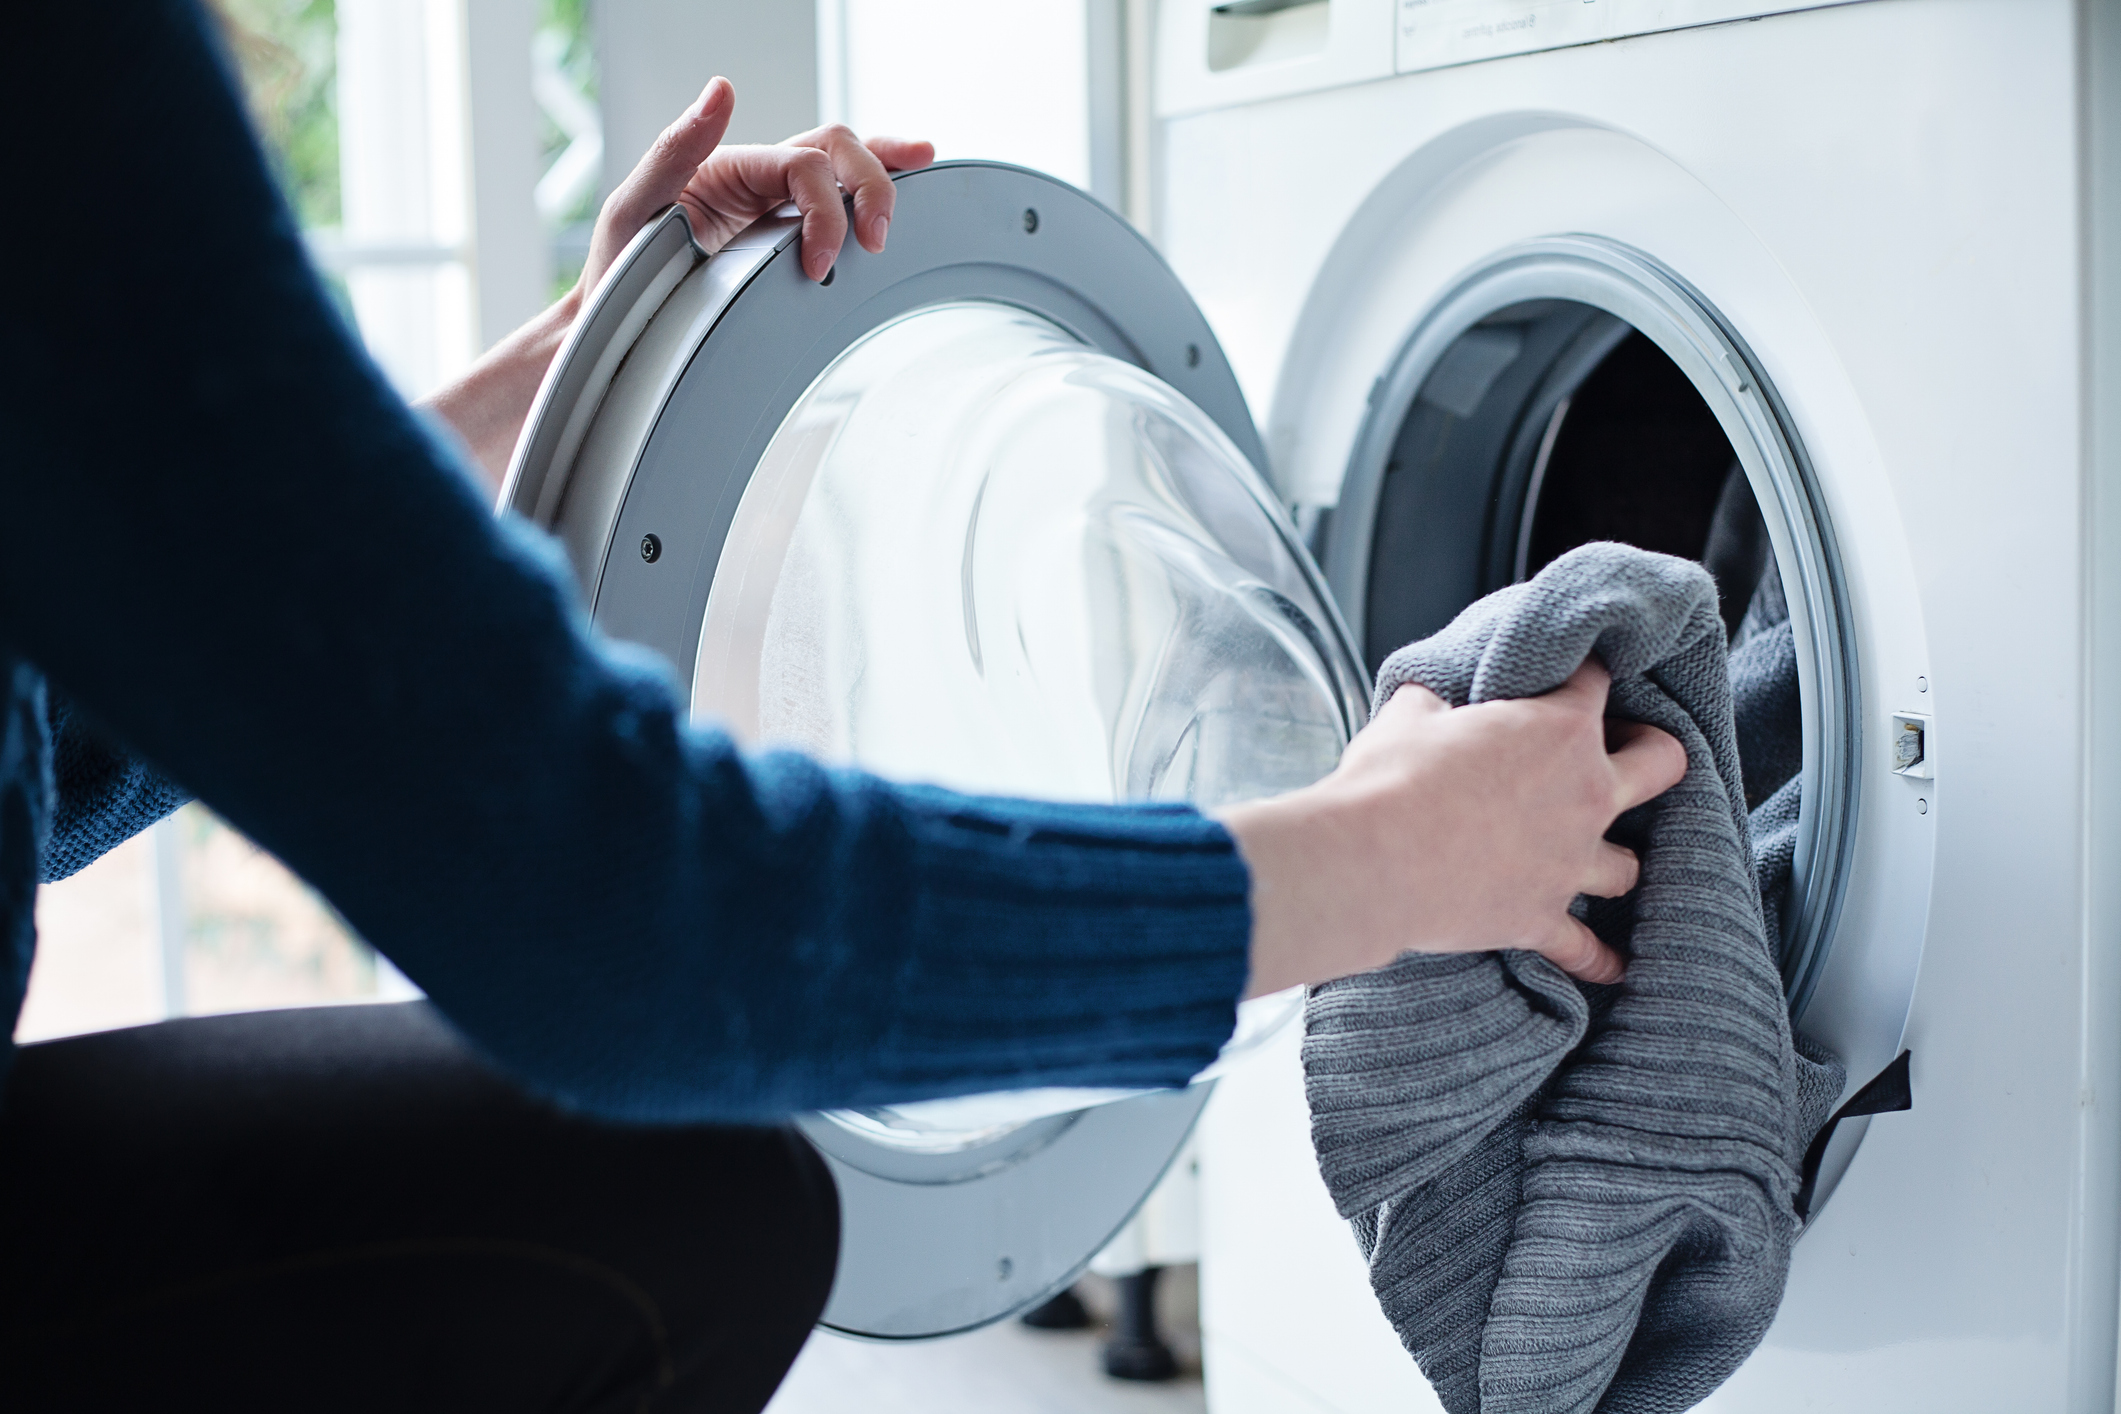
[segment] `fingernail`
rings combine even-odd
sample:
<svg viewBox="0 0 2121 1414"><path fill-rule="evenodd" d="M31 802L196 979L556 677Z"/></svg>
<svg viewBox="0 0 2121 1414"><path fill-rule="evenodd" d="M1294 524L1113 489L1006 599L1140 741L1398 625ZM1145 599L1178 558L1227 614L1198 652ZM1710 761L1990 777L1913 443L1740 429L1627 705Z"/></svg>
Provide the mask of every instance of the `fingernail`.
<svg viewBox="0 0 2121 1414"><path fill-rule="evenodd" d="M873 234L873 239L878 246L882 246L885 242L891 218L887 215L878 217L874 223Z"/></svg>
<svg viewBox="0 0 2121 1414"><path fill-rule="evenodd" d="M705 86L687 113L686 117L697 117L703 113L714 90L715 83L721 81L718 76Z"/></svg>

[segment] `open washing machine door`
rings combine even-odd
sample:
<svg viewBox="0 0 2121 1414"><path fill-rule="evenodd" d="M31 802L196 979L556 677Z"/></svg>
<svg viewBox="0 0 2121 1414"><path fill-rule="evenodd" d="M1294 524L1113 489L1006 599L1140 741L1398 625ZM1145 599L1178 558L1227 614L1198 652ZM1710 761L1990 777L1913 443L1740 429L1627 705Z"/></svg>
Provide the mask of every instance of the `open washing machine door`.
<svg viewBox="0 0 2121 1414"><path fill-rule="evenodd" d="M692 712L755 745L787 745L886 774L965 790L1061 799L1233 801L1295 787L1328 772L1364 716L1368 680L1321 576L1262 477L1260 444L1235 381L1202 316L1158 255L1119 218L1068 186L1015 167L963 162L901 175L889 249L872 256L851 245L822 286L802 276L794 217L769 217L709 259L675 210L641 233L608 276L549 373L510 472L502 502L563 540L601 630L660 651L690 685ZM1070 1279L1130 1216L1172 1160L1208 1096L1206 1081L1179 1092L1036 1091L806 1116L799 1122L831 1164L843 1202L842 1255L824 1324L855 1335L911 1339L969 1329L1035 1303ZM1298 1009L1287 997L1277 1007L1248 1004L1240 1032L1266 1030Z"/></svg>

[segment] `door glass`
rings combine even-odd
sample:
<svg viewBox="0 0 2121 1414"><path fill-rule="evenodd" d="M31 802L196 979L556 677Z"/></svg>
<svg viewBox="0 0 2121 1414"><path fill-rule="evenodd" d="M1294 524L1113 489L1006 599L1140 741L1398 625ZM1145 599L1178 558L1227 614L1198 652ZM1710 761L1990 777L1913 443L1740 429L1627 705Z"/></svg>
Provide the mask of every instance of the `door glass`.
<svg viewBox="0 0 2121 1414"><path fill-rule="evenodd" d="M783 745L894 777L978 792L1083 801L1184 800L1215 806L1307 784L1330 770L1363 715L1366 684L1320 580L1254 469L1206 415L1147 372L1093 349L1051 321L1008 305L957 301L915 311L872 332L833 361L795 405L760 461L737 511L710 591L693 686L693 713L756 745ZM1003 1103L912 1105L868 1116L864 1132L928 1148L1092 1099L1069 1091L1067 1103L1033 1094Z"/></svg>

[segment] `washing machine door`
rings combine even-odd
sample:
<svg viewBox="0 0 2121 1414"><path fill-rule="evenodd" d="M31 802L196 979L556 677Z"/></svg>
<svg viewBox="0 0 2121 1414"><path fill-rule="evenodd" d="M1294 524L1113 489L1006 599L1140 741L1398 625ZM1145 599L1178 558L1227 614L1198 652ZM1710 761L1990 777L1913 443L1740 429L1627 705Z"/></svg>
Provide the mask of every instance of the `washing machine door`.
<svg viewBox="0 0 2121 1414"><path fill-rule="evenodd" d="M888 251L871 256L850 244L824 285L801 274L795 217L782 212L705 258L675 210L640 236L611 273L550 372L504 489L504 505L554 531L566 546L600 629L660 651L690 685L693 715L741 738L959 789L1057 799L1228 802L1299 786L1328 771L1363 717L1367 679L1322 578L1258 471L1261 447L1234 379L1202 316L1163 262L1123 221L1073 189L1027 170L952 163L901 176ZM1074 1275L1128 1218L1168 1165L1208 1096L1203 1081L1176 1092L1032 1091L805 1116L800 1123L831 1164L842 1195L843 1249L825 1324L867 1337L914 1338L968 1329L1040 1300ZM1240 1030L1274 1026L1278 1009L1249 1004Z"/></svg>

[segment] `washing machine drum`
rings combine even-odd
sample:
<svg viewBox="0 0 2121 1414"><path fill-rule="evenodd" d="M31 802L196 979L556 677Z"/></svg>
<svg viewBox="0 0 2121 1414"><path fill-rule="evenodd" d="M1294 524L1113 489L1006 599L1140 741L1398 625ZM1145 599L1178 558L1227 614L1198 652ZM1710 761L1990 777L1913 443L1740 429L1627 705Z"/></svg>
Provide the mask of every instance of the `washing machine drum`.
<svg viewBox="0 0 2121 1414"><path fill-rule="evenodd" d="M968 162L901 175L888 251L872 256L850 245L823 285L802 276L796 218L784 211L704 258L675 209L639 236L612 270L551 371L511 470L503 504L560 536L602 631L659 650L690 686L692 716L756 745L785 745L903 779L1047 799L1237 801L1305 784L1328 771L1363 717L1367 679L1318 571L1256 469L1264 460L1240 392L1203 318L1163 262L1124 222L1071 188L1022 169ZM1073 1276L1128 1218L1170 1162L1206 1099L1208 1083L1157 1093L1037 1091L806 1116L800 1122L834 1169L843 1210L842 1259L824 1323L870 1337L910 1338L968 1329L1039 1300Z"/></svg>

